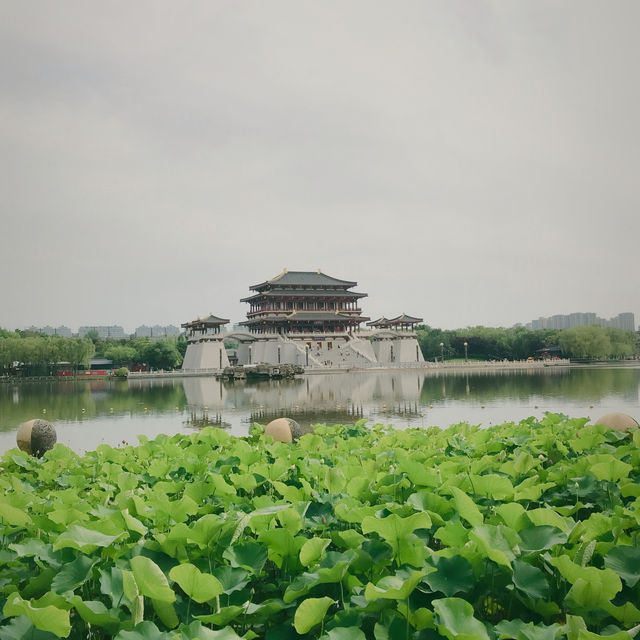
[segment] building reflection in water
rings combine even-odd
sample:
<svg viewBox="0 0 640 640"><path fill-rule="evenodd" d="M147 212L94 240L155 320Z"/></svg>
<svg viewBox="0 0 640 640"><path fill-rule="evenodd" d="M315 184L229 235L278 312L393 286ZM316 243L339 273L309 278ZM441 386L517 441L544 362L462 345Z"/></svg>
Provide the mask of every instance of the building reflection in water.
<svg viewBox="0 0 640 640"><path fill-rule="evenodd" d="M185 378L181 380L191 421L195 424L229 421L234 429L252 422L264 423L283 415L291 416L302 423L337 422L352 422L361 418L382 419L386 422L402 424L427 424L427 412L432 420L432 409L451 409L455 406L466 407L468 415L476 420L480 414L469 413L476 409L480 410L490 403L500 407L523 406L523 412L546 399L549 410L558 410L555 397L565 402L574 402L576 398L586 398L591 404L613 390L620 394L637 396L639 371L588 372L592 377L597 374L597 383L580 370L548 368L534 371L496 370L475 372L462 370L438 371L411 370L354 372L343 374L327 374L309 375L293 379L264 381L220 381L213 378Z"/></svg>
<svg viewBox="0 0 640 640"><path fill-rule="evenodd" d="M222 414L217 412L212 414L205 408L198 410L197 408L191 407L189 410L187 418L184 423L192 428L201 429L208 426L212 426L226 429L232 427L231 423L224 420Z"/></svg>

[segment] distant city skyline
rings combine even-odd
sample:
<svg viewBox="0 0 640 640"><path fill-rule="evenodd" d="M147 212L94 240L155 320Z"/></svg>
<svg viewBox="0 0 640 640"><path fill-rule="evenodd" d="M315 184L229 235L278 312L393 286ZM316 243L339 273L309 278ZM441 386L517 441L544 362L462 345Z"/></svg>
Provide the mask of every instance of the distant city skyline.
<svg viewBox="0 0 640 640"><path fill-rule="evenodd" d="M131 336L140 337L176 337L182 333L182 329L175 325L146 325L142 324L129 331L121 325L81 325L76 332L65 326L53 327L49 325L38 327L31 325L27 327L0 327L9 330L29 330L47 335L57 335L69 337L73 335L85 336L89 330L96 330L100 338L119 338ZM640 329L635 322L635 314L631 312L621 312L608 319L602 318L594 312L575 312L567 314L556 314L544 317L540 317L527 323L517 323L511 326L521 325L531 330L572 328L576 326L597 325L604 327L615 327L627 330L635 331ZM447 329L463 329L474 325L466 324L455 327L436 327L425 318L424 323L434 328ZM243 328L239 322L231 322L228 326L238 329ZM482 325L490 327L507 327L503 324L495 325Z"/></svg>
<svg viewBox="0 0 640 640"><path fill-rule="evenodd" d="M635 318L633 312L623 312L609 319L605 319L598 316L592 312L576 312L569 314L557 314L553 316L545 317L541 317L528 323L524 326L532 330L547 329L558 329L571 328L579 326L598 325L602 327L612 327L632 331L636 331Z"/></svg>
<svg viewBox="0 0 640 640"><path fill-rule="evenodd" d="M160 325L156 324L152 326L142 325L136 327L133 331L128 332L120 325L81 325L75 333L68 326L64 326L53 327L49 325L43 327L39 327L32 325L26 328L26 330L51 336L58 335L56 336L70 337L75 336L84 337L90 332L95 331L101 339L121 339L131 337L147 337L151 338L172 337L178 337L182 332L179 327L172 325Z"/></svg>

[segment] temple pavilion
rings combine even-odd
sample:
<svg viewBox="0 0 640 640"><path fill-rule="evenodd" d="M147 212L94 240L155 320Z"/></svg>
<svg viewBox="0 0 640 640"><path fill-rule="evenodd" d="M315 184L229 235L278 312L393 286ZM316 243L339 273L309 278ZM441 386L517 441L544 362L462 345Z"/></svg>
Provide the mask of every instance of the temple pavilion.
<svg viewBox="0 0 640 640"><path fill-rule="evenodd" d="M198 318L189 322L181 324L181 327L185 329L187 334L188 339L203 339L207 337L219 334L222 326L229 323L229 319L224 319L211 314L204 318Z"/></svg>
<svg viewBox="0 0 640 640"><path fill-rule="evenodd" d="M180 326L186 330L187 336L187 349L182 367L185 370L218 370L230 365L222 337L221 328L230 321L210 314L204 318L199 317Z"/></svg>
<svg viewBox="0 0 640 640"><path fill-rule="evenodd" d="M422 323L423 319L403 313L396 317L389 319L383 316L375 320L366 323L367 326L378 329L397 329L407 331L412 331L416 325Z"/></svg>
<svg viewBox="0 0 640 640"><path fill-rule="evenodd" d="M273 279L249 287L255 294L240 300L250 305L246 321L239 324L247 327L254 334L301 334L320 333L324 334L349 333L357 329L369 317L363 317L358 301L368 295L351 290L358 282L342 280L326 275L319 270L315 272L289 271L285 270Z"/></svg>

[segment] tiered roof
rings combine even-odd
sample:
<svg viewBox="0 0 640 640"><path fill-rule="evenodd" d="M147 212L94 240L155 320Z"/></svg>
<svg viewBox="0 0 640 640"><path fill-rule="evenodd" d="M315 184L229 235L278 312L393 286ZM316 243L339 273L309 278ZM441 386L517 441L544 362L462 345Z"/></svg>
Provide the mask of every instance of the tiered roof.
<svg viewBox="0 0 640 640"><path fill-rule="evenodd" d="M400 326L411 326L422 323L424 320L404 313L394 318L388 319L383 316L373 321L367 323L368 326L379 328L392 328Z"/></svg>
<svg viewBox="0 0 640 640"><path fill-rule="evenodd" d="M349 281L331 277L321 272L289 271L285 270L277 276L249 288L257 293L241 300L252 305L246 321L240 323L256 331L279 332L297 332L318 331L339 332L353 329L368 318L362 317L357 301L368 294L348 290L358 284L354 281Z"/></svg>
<svg viewBox="0 0 640 640"><path fill-rule="evenodd" d="M252 290L259 291L268 290L274 287L285 287L283 288L298 287L307 288L311 287L324 288L328 287L345 289L356 286L358 282L337 279L327 275L318 270L316 272L290 271L284 268L283 272L271 279L259 284L248 287Z"/></svg>
<svg viewBox="0 0 640 640"><path fill-rule="evenodd" d="M253 302L263 297L272 298L277 298L281 296L294 297L306 297L304 298L317 297L346 298L360 298L367 297L366 293L353 292L341 289L318 289L290 288L278 287L261 291L253 295L239 300L242 302Z"/></svg>
<svg viewBox="0 0 640 640"><path fill-rule="evenodd" d="M181 327L192 330L220 327L222 325L229 323L230 319L224 319L211 314L210 314L204 318L198 318L189 322L181 324Z"/></svg>

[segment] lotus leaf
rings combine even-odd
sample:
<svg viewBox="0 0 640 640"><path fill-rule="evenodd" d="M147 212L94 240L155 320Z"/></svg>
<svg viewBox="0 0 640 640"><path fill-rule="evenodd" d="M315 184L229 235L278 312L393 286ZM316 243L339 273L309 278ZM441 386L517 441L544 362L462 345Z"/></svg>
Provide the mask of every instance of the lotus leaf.
<svg viewBox="0 0 640 640"><path fill-rule="evenodd" d="M203 573L196 567L189 563L185 563L172 568L169 573L169 577L176 582L185 593L193 600L200 603L210 600L224 591L223 587L219 580L212 575Z"/></svg>
<svg viewBox="0 0 640 640"><path fill-rule="evenodd" d="M41 607L34 606L31 602L24 600L17 594L13 593L8 597L3 609L3 614L7 617L20 615L24 615L30 620L34 627L43 631L48 631L59 637L66 637L69 635L71 628L69 612L52 605Z"/></svg>
<svg viewBox="0 0 640 640"><path fill-rule="evenodd" d="M328 609L335 602L330 598L325 596L320 598L309 598L303 601L298 607L294 616L294 624L296 631L300 634L306 633L321 622L325 616Z"/></svg>

